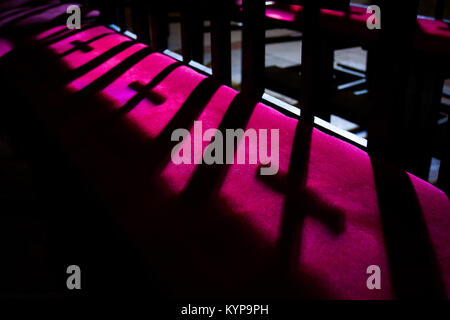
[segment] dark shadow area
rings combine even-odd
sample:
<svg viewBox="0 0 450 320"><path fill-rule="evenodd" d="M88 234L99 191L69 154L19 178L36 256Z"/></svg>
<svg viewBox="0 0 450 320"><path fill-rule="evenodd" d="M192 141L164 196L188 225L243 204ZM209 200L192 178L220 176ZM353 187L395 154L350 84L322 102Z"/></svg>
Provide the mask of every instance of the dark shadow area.
<svg viewBox="0 0 450 320"><path fill-rule="evenodd" d="M29 201L24 189L20 190L17 198L2 202L1 221L1 243L2 251L9 259L4 259L0 269L5 276L0 286L0 296L10 298L71 300L76 299L94 301L98 299L113 299L126 295L126 299L147 299L146 304L150 307L167 295L152 272L139 251L122 228L114 221L80 172L45 126L32 105L22 98L21 90L7 84L2 80L2 90L16 97L12 105L2 104L1 112L2 116L1 130L6 132L10 139L14 155L29 164L31 173L31 193ZM66 287L66 268L73 264L79 265L82 271L82 290L78 292L68 291ZM7 180L1 180L1 186L7 188L11 187Z"/></svg>
<svg viewBox="0 0 450 320"><path fill-rule="evenodd" d="M61 6L61 4L50 4L52 5L47 5L43 7L34 8L27 11L22 15L11 20L1 26L0 28L2 31L2 33L5 29L7 31L12 28L18 23L30 17L41 14L47 11L48 10Z"/></svg>
<svg viewBox="0 0 450 320"><path fill-rule="evenodd" d="M220 188L228 166L199 166L181 199L168 194L166 185L156 174L169 161L172 145L170 135L174 129L190 127L221 85L208 78L200 82L159 136L155 140L142 139L138 128L121 117L148 96L139 92L128 102L123 110L112 111L108 106L110 102L102 98L98 93L152 52L144 49L131 56L79 92L71 95L64 91L64 84L70 71L57 59L43 48L35 48L43 51L28 59L31 52L14 53L14 59L5 63L24 61L35 68L56 71L40 81L44 88L36 88L37 109L26 111L36 115L36 122L43 125L39 130L48 133L44 140L52 141L50 149L60 150L61 155L52 157L52 162L47 158L52 153L33 151L34 155L40 157L41 170L48 171L72 185L72 179L53 168L54 161L69 166L83 186L74 183L70 189L66 189L61 181L50 183L58 192L53 190L48 194L62 200L55 212L60 217L53 221L58 240L51 240L52 251L51 255L55 262L51 274L61 274L55 282L64 287L66 275L59 270L70 259L84 262L81 267L88 270L88 281L94 283L87 291L94 296L109 290L112 284L107 282L112 278L131 286L139 286L136 295L142 293L147 282L127 282L128 273L115 268L103 275L98 274L104 269L105 255L114 250L115 245L102 225L108 221L123 234L132 248L125 259L119 252L124 270L138 266L132 279L143 277L149 280L151 288L161 283L162 289L153 291L158 296L175 282L177 290L171 293L171 297L278 297L282 294L289 297L324 298L332 296L314 275L296 272L289 283L290 291L280 289L278 268L273 264L279 254L257 232L249 222L233 214L233 209L213 192ZM256 102L238 94L224 116L219 128L245 128ZM37 95L42 94L42 90L49 90L64 98L56 106L40 104ZM177 67L177 62L164 70L144 87L148 92ZM91 162L96 166L102 163L101 174L111 174L110 178L96 180L97 172L82 167ZM83 195L77 193L78 188L85 190L92 199L102 199L97 205L85 204ZM75 137L63 133L69 128L58 119L69 119L74 122ZM178 261L186 261L184 275L190 274L192 279L179 279ZM79 233L66 232L63 225L72 219L81 219L72 226ZM134 238L142 226L150 228L145 233L149 239L138 241ZM103 196L111 191L111 187L120 189L109 204ZM71 249L60 255L55 254L62 243L71 243ZM186 295L184 282L199 281ZM138 198L139 204L134 204L136 194L143 196ZM75 201L72 197L78 198L76 205L66 205ZM120 285L111 294L119 294ZM69 242L65 238L70 236L75 237ZM122 205L115 207L114 200ZM161 278L153 283L154 276ZM28 89L20 86L18 91ZM113 243L111 250L106 246ZM162 229L162 233L153 228Z"/></svg>
<svg viewBox="0 0 450 320"><path fill-rule="evenodd" d="M43 46L49 46L60 41L64 39L88 30L99 26L101 26L97 24L89 24L79 29L69 30L65 28L49 35L40 40L39 43Z"/></svg>
<svg viewBox="0 0 450 320"><path fill-rule="evenodd" d="M299 265L302 231L305 217L310 216L322 222L333 233L337 235L345 231L345 216L343 212L325 203L319 199L306 187L308 172L312 127L309 125L299 121L296 129L290 162L289 172L285 175L265 176L259 176L266 184L278 192L285 195L285 201L278 244L279 256L278 260L282 282L289 287L291 275L299 269Z"/></svg>
<svg viewBox="0 0 450 320"><path fill-rule="evenodd" d="M373 159L372 163L385 242L393 289L395 297L401 299L419 298L426 299L445 299L446 295L441 272L429 235L420 204L413 186L407 173Z"/></svg>
<svg viewBox="0 0 450 320"><path fill-rule="evenodd" d="M48 298L55 299L78 298L92 301L98 298L115 298L126 293L127 299L148 299L147 304L152 305L167 295L150 270L150 266L145 266L141 253L130 240L128 236L112 217L107 215L107 211L91 187L57 139L35 108L37 101L28 102L24 97L21 76L27 72L27 65L41 70L42 81L48 83L47 89L60 90L59 94L64 95L64 86L67 82L60 80L68 80L66 67L59 62L56 56L49 53L45 47L35 43L7 54L0 61L2 70L8 70L2 76L2 92L15 99L1 105L2 127L10 138L14 151L31 166L32 177L33 203L16 205L13 199L2 207L2 246L7 245L3 252L10 253L11 260L2 265L3 273L11 276L0 285L0 296L37 299ZM66 289L66 268L73 264L80 265L82 272L82 292L71 292ZM77 70L78 77L95 67L101 61L96 59L96 63L92 63ZM122 46L114 51L118 53L126 47ZM13 72L18 65L20 72ZM52 70L51 74L43 71ZM109 58L103 56L104 62ZM71 101L68 95L66 102ZM135 63L141 60L135 59Z"/></svg>
<svg viewBox="0 0 450 320"><path fill-rule="evenodd" d="M9 10L4 10L0 12L0 14L5 12L6 11L10 11L10 12L0 16L0 19L7 19L15 15L17 15L22 12L25 12L22 10L26 9L23 7L16 7ZM28 8L30 8L29 6Z"/></svg>

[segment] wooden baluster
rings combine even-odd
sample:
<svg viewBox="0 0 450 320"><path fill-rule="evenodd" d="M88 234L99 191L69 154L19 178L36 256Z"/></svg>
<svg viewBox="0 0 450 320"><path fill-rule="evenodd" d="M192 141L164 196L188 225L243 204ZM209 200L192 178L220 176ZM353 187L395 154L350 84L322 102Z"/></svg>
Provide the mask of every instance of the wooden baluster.
<svg viewBox="0 0 450 320"><path fill-rule="evenodd" d="M133 31L136 34L139 41L149 44L151 42L149 17L150 15L148 2L139 0L135 0L131 2Z"/></svg>
<svg viewBox="0 0 450 320"><path fill-rule="evenodd" d="M435 18L438 20L443 20L444 16L443 18L445 7L445 0L436 0L435 13Z"/></svg>
<svg viewBox="0 0 450 320"><path fill-rule="evenodd" d="M231 29L230 24L231 20L230 16L232 3L228 0L219 0L217 4L216 1L212 1L211 28L211 53L213 77L220 82L229 86L231 85Z"/></svg>
<svg viewBox="0 0 450 320"><path fill-rule="evenodd" d="M150 12L150 39L151 48L156 51L162 51L168 48L169 23L168 18L168 9L167 4L161 1L154 0L149 2Z"/></svg>
<svg viewBox="0 0 450 320"><path fill-rule="evenodd" d="M205 4L198 0L195 1L183 2L182 7L181 27L182 45L182 53L184 61L187 63L192 60L203 64L203 28L204 17L200 14L201 6Z"/></svg>
<svg viewBox="0 0 450 320"><path fill-rule="evenodd" d="M380 33L378 42L373 51L371 58L375 64L373 69L374 93L375 102L371 112L368 144L369 152L378 157L394 163L403 168L409 168L408 163L413 163L415 159L411 158L413 151L416 147L414 143L406 133L406 129L414 127L413 123L408 123L411 118L411 108L406 104L407 96L412 94L410 83L413 65L414 39L417 20L418 0L402 2L387 0L378 0L376 4L380 6L382 16Z"/></svg>
<svg viewBox="0 0 450 320"><path fill-rule="evenodd" d="M312 123L315 110L317 110L319 98L321 94L320 89L320 80L319 71L321 68L321 61L320 57L321 53L321 40L320 23L319 19L320 15L320 5L314 1L306 1L304 5L303 14L303 29L301 73L301 90L299 98L302 118L306 121Z"/></svg>
<svg viewBox="0 0 450 320"><path fill-rule="evenodd" d="M244 24L242 34L242 84L241 91L249 96L259 99L261 98L264 92L265 49L265 1L261 0L243 0L243 20Z"/></svg>
<svg viewBox="0 0 450 320"><path fill-rule="evenodd" d="M126 22L125 7L124 0L115 0L114 3L115 7L116 23L120 28L122 33L123 32L127 30Z"/></svg>
<svg viewBox="0 0 450 320"><path fill-rule="evenodd" d="M111 1L105 0L97 0L94 2L94 6L100 10L100 23L107 24L105 25L113 24L117 24L116 16L115 11L115 3L114 1L112 6Z"/></svg>

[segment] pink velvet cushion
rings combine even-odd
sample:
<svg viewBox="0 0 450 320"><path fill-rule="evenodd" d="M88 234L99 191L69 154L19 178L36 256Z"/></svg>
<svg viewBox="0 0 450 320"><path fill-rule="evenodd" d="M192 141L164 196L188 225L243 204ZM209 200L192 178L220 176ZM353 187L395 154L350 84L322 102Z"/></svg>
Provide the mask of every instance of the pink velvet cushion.
<svg viewBox="0 0 450 320"><path fill-rule="evenodd" d="M450 23L428 18L419 17L417 23L418 21L415 43L417 48L422 51L429 52L448 57L450 54Z"/></svg>
<svg viewBox="0 0 450 320"><path fill-rule="evenodd" d="M250 101L230 88L223 86L160 53L150 53L145 45L135 43L102 27L91 27L55 42L50 40L61 26L36 37L36 43L49 43L38 56L49 58L36 60L30 49L19 55L10 54L1 59L24 74L18 81L25 95L29 95L49 130L85 175L111 213L126 230L174 297L283 297L376 299L400 297L405 289L402 277L410 278L411 269L416 278L416 290L448 297L450 292L450 203L446 195L426 182L373 160L361 150L282 114L263 104ZM264 177L259 175L260 164L232 165L176 165L170 161L171 134L177 127L192 130L193 120L201 120L204 128L280 129L280 170L276 176ZM371 265L380 265L382 290L368 290L366 268ZM417 264L405 265L395 258L403 253L418 254ZM424 249L436 263L421 265ZM90 50L74 50L74 44L89 43ZM137 85L147 86L146 94L137 94ZM121 51L111 55L112 50L121 46ZM430 289L427 281L438 281ZM419 230L411 236L407 230Z"/></svg>
<svg viewBox="0 0 450 320"><path fill-rule="evenodd" d="M0 58L14 49L14 46L12 42L8 40L0 38Z"/></svg>
<svg viewBox="0 0 450 320"><path fill-rule="evenodd" d="M303 7L299 5L295 5L283 6L271 5L273 6L267 6L266 9L266 17L272 19L281 21L294 23L295 22L299 22L300 14L298 13L302 12L303 8Z"/></svg>

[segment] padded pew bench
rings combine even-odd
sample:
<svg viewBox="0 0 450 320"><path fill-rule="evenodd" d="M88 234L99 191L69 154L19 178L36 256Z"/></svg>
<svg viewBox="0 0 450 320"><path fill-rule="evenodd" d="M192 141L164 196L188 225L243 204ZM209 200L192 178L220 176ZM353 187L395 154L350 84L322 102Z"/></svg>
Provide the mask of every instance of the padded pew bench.
<svg viewBox="0 0 450 320"><path fill-rule="evenodd" d="M15 39L7 39L12 43L0 58L0 68L4 77L27 98L51 137L58 143L111 214L126 231L173 298L204 297L260 298L285 297L336 299L389 299L403 297L431 297L448 298L450 293L450 205L448 197L440 190L412 175L370 158L366 152L233 90L161 53L152 52L149 48L100 25L85 25L78 31L65 30L65 26L57 26L29 37L14 47ZM279 129L279 172L273 176L259 176L260 164L231 165L173 164L169 155L176 142L171 141L171 133L180 127L192 130L195 120L202 121L203 128ZM371 264L381 267L381 290L369 290L366 285L367 269Z"/></svg>

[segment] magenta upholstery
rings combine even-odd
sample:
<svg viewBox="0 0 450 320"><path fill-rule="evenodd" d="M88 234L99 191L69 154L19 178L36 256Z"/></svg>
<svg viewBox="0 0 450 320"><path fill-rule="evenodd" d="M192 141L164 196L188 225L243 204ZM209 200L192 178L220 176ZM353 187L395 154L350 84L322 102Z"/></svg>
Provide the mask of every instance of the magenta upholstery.
<svg viewBox="0 0 450 320"><path fill-rule="evenodd" d="M371 159L368 154L355 147L284 115L261 103L256 104L185 66L180 66L171 58L159 53L150 53L147 47L100 26L84 26L82 31L62 38L64 25L39 34L29 41L31 47L22 50L4 42L6 50L0 61L1 72L12 80L30 100L52 136L57 140L96 191L98 196L139 248L149 264L174 297L289 297L347 299L388 299L403 296L405 285L400 279L412 271L417 278L416 291L438 291L440 296L448 298L450 293L450 203L446 194L424 181ZM194 120L203 120L203 128L280 128L280 170L276 176L264 178L258 174L259 165L206 166L202 165L174 165L170 160L170 133L177 128L191 128ZM382 290L367 290L366 267L377 264L382 270ZM148 96L139 97L131 84L152 84ZM402 251L418 255L417 264L402 266ZM74 43L89 41L89 50L73 50ZM420 267L424 255L434 262ZM437 282L431 289L427 287L428 281ZM420 230L411 236L406 230Z"/></svg>
<svg viewBox="0 0 450 320"><path fill-rule="evenodd" d="M450 56L450 23L432 19L422 17L417 19L417 29L415 42L416 48L422 51L427 52L433 53L447 58Z"/></svg>
<svg viewBox="0 0 450 320"><path fill-rule="evenodd" d="M0 37L0 57L1 57L8 53L14 49L14 45L9 41L5 39L1 39Z"/></svg>
<svg viewBox="0 0 450 320"><path fill-rule="evenodd" d="M290 5L289 7L283 6L278 6L272 5L274 6L267 6L266 9L266 17L272 19L292 23L299 22L300 18L303 7L299 5Z"/></svg>

